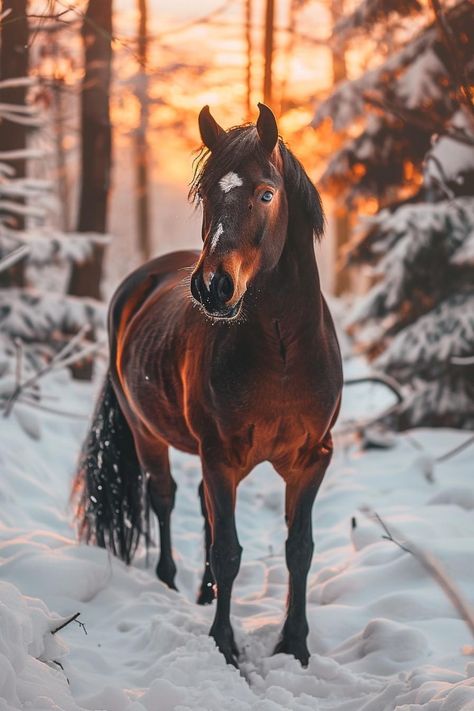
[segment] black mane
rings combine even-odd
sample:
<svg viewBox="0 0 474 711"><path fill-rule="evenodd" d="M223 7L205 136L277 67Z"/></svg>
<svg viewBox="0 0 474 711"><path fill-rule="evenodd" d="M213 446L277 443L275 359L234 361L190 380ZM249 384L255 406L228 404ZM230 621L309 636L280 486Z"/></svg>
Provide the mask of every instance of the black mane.
<svg viewBox="0 0 474 711"><path fill-rule="evenodd" d="M216 149L212 152L205 147L201 148L193 164L194 172L188 198L193 202L198 202L200 194L206 194L228 172L237 172L244 163L254 159L263 167L268 166L269 158L260 140L254 125L248 124L232 128L220 137ZM290 218L297 211L303 211L311 223L314 234L320 240L324 227L324 214L319 194L299 161L280 138L279 147L283 165L283 175L288 202Z"/></svg>

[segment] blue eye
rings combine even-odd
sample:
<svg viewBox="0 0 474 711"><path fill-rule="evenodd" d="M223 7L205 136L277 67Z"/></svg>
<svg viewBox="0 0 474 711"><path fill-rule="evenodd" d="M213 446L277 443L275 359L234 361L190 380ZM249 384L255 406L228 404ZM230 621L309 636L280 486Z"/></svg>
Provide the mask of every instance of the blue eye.
<svg viewBox="0 0 474 711"><path fill-rule="evenodd" d="M264 202L270 202L273 198L273 194L271 191L267 190L262 194L261 199Z"/></svg>

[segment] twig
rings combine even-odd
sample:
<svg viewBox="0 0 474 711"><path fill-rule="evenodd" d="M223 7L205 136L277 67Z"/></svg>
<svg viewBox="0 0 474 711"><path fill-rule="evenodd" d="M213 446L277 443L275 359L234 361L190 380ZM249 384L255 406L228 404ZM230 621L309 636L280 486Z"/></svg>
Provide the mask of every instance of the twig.
<svg viewBox="0 0 474 711"><path fill-rule="evenodd" d="M77 413L70 411L66 411L58 408L54 408L43 404L34 399L29 396L22 394L17 401L18 402L48 413L85 421L90 421L90 415L88 414Z"/></svg>
<svg viewBox="0 0 474 711"><path fill-rule="evenodd" d="M435 460L437 463L446 461L452 457L459 453L473 444L474 444L474 435L470 436L472 437L467 438L464 442L445 453L436 458Z"/></svg>
<svg viewBox="0 0 474 711"><path fill-rule="evenodd" d="M368 507L360 509L362 512L371 519L377 521L382 527L386 533L383 538L394 543L406 552L410 553L425 569L434 579L443 590L469 628L474 637L474 612L469 605L463 598L460 592L455 585L444 571L437 560L430 554L424 551L415 544L405 540L403 544L394 537L386 525L378 514Z"/></svg>
<svg viewBox="0 0 474 711"><path fill-rule="evenodd" d="M23 364L23 343L19 338L15 338L13 342L15 347L16 354L15 375L15 387L17 388L21 387L22 380Z"/></svg>
<svg viewBox="0 0 474 711"><path fill-rule="evenodd" d="M26 257L30 253L30 248L26 245L22 245L4 257L0 259L0 273L8 269L15 264Z"/></svg>
<svg viewBox="0 0 474 711"><path fill-rule="evenodd" d="M404 397L402 393L400 384L393 378L389 376L380 374L380 375L369 376L349 379L344 380L344 385L348 386L370 382L383 384L396 396L398 403L404 402Z"/></svg>
<svg viewBox="0 0 474 711"><path fill-rule="evenodd" d="M24 390L36 384L43 376L56 369L66 367L93 354L102 347L103 343L97 342L89 345L74 354L69 355L71 348L71 344L67 343L51 360L51 361L13 391L5 406L3 414L5 418L9 416L14 405ZM74 341L74 346L78 342L77 333L71 340ZM84 328L79 332L84 333Z"/></svg>
<svg viewBox="0 0 474 711"><path fill-rule="evenodd" d="M474 435L471 435L459 445L449 450L443 454L433 459L434 463L440 463L446 461L460 452L474 444ZM412 434L404 433L405 438L419 451L427 452L423 446Z"/></svg>
<svg viewBox="0 0 474 711"><path fill-rule="evenodd" d="M466 357L458 356L452 356L450 360L451 363L457 365L470 365L474 364L474 356L464 356Z"/></svg>
<svg viewBox="0 0 474 711"><path fill-rule="evenodd" d="M77 620L81 613L77 612L63 623L50 632L54 635L61 630L73 622L75 622L83 629L85 634L87 635L87 631L85 625L81 621Z"/></svg>

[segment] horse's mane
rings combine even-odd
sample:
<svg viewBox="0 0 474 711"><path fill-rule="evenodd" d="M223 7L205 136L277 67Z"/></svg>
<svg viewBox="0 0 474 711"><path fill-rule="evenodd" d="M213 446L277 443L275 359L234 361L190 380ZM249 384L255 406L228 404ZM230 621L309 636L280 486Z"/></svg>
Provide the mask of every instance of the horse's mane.
<svg viewBox="0 0 474 711"><path fill-rule="evenodd" d="M247 124L232 128L220 136L216 147L213 152L203 146L198 153L193 164L194 173L189 192L189 199L193 202L197 202L201 194L206 194L225 175L231 171L237 172L244 163L251 160L257 161L263 167L268 166L269 158L260 140L254 124ZM296 211L303 211L311 225L315 236L320 240L324 227L324 215L320 197L318 192L300 163L280 137L279 147L283 165L283 177L288 200L290 220Z"/></svg>

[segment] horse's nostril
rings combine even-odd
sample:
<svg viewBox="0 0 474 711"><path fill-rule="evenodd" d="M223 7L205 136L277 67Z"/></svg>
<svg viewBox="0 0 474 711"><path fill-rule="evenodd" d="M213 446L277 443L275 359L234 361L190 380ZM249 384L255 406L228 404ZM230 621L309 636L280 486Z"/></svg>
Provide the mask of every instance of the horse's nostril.
<svg viewBox="0 0 474 711"><path fill-rule="evenodd" d="M202 274L201 272L193 275L191 282L191 292L194 299L200 303L204 302L206 291Z"/></svg>
<svg viewBox="0 0 474 711"><path fill-rule="evenodd" d="M221 303L226 303L232 298L234 291L234 286L233 281L229 274L225 272L221 274L216 274L212 281L211 288L214 287L216 296Z"/></svg>

